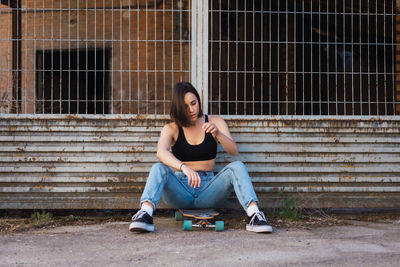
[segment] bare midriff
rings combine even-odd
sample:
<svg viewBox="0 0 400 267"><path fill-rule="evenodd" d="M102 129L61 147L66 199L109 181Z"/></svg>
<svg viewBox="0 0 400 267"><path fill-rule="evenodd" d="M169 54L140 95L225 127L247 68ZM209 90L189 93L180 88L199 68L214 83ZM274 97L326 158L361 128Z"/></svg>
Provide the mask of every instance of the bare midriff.
<svg viewBox="0 0 400 267"><path fill-rule="evenodd" d="M182 162L185 164L190 168L195 171L213 171L215 166L216 159L212 159L210 160L198 161Z"/></svg>

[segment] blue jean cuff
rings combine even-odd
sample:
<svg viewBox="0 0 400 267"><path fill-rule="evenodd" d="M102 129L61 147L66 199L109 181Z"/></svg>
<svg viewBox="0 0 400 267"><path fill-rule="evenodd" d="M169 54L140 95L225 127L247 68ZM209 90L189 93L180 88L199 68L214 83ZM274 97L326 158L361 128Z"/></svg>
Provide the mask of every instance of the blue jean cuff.
<svg viewBox="0 0 400 267"><path fill-rule="evenodd" d="M254 199L256 200L251 200L246 203L246 210L252 202L256 202L257 206L259 202L258 199Z"/></svg>

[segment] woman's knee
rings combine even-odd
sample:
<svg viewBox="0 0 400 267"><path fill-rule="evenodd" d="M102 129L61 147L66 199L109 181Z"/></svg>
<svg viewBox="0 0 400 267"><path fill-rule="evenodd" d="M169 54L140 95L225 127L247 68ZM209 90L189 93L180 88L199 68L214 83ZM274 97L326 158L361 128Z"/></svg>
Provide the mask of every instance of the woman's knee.
<svg viewBox="0 0 400 267"><path fill-rule="evenodd" d="M153 165L151 169L151 171L164 171L168 170L169 167L166 165L162 163L159 162L154 164Z"/></svg>
<svg viewBox="0 0 400 267"><path fill-rule="evenodd" d="M245 165L242 161L236 161L231 163L227 166L232 172L234 177L239 180L241 181L244 180L251 180L249 176L249 174Z"/></svg>
<svg viewBox="0 0 400 267"><path fill-rule="evenodd" d="M247 171L247 169L245 165L242 161L236 161L231 163L227 166L235 170L236 171L243 170Z"/></svg>
<svg viewBox="0 0 400 267"><path fill-rule="evenodd" d="M150 171L149 176L159 177L162 178L166 178L171 170L168 166L162 163L155 163L152 167Z"/></svg>

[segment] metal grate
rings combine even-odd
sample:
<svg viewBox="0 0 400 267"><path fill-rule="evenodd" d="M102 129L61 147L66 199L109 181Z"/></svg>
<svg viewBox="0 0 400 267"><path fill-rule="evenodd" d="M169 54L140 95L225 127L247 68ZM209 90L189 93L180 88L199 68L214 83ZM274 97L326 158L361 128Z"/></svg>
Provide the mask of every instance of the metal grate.
<svg viewBox="0 0 400 267"><path fill-rule="evenodd" d="M70 114L168 114L173 84L181 80L193 81L207 101L203 101L206 112L217 114L242 115L400 115L400 66L398 62L400 18L397 11L397 1L347 0L317 1L293 0L274 1L270 0L214 0L206 3L199 0L124 0L1 0L0 15L0 113ZM208 25L199 18L208 19L201 8L209 6ZM209 47L202 47L208 40Z"/></svg>
<svg viewBox="0 0 400 267"><path fill-rule="evenodd" d="M53 0L1 0L0 14L0 96L2 113L73 114L168 114L173 84L180 80L190 80L190 22L191 8L189 0L73 0L69 1Z"/></svg>
<svg viewBox="0 0 400 267"><path fill-rule="evenodd" d="M217 1L210 2L209 65L209 98L210 112L216 114L245 115L400 115L400 65L398 61L400 20L397 9L398 1L390 0L379 1L365 0L299 1L252 0L245 1L237 0Z"/></svg>

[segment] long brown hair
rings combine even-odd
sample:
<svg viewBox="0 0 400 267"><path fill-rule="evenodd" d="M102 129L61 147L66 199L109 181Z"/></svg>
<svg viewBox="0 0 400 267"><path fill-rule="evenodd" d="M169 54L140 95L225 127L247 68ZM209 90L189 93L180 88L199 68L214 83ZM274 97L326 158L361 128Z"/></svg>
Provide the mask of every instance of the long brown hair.
<svg viewBox="0 0 400 267"><path fill-rule="evenodd" d="M188 82L178 82L174 87L171 106L170 113L171 120L175 122L178 126L183 127L187 127L191 126L191 122L190 122L186 105L184 101L184 97L186 93L193 93L196 97L198 101L199 107L199 112L198 117L201 117L203 114L201 107L201 102L200 97L197 91L193 86L193 85Z"/></svg>

